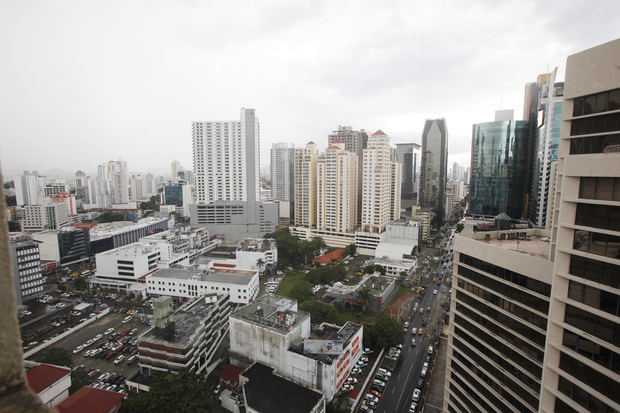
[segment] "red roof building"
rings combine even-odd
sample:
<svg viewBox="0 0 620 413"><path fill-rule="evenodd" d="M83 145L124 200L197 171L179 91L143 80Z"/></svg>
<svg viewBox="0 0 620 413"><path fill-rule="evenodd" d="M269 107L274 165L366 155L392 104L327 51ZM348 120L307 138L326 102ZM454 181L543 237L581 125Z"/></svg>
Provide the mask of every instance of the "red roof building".
<svg viewBox="0 0 620 413"><path fill-rule="evenodd" d="M386 134L381 130L377 130L374 134L373 132L373 136L378 136L383 135L381 136L386 136Z"/></svg>
<svg viewBox="0 0 620 413"><path fill-rule="evenodd" d="M64 400L68 397L68 390L71 385L71 370L68 368L55 366L47 364L40 364L27 372L27 378L29 386L38 396L45 405L49 407L53 407Z"/></svg>
<svg viewBox="0 0 620 413"><path fill-rule="evenodd" d="M59 413L114 413L119 412L124 395L121 393L93 388L94 387L85 386L55 407Z"/></svg>
<svg viewBox="0 0 620 413"><path fill-rule="evenodd" d="M222 370L218 372L217 376L224 381L230 385L235 386L238 382L239 376L245 369L241 367L229 364L224 364Z"/></svg>
<svg viewBox="0 0 620 413"><path fill-rule="evenodd" d="M336 249L318 257L314 258L313 262L320 264L335 264L339 262L342 258L344 254L344 249Z"/></svg>

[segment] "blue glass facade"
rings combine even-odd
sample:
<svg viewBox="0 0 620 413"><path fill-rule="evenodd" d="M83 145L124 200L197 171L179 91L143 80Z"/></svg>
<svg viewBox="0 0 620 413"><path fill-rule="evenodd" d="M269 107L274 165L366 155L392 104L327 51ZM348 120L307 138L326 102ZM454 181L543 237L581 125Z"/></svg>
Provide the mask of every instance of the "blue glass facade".
<svg viewBox="0 0 620 413"><path fill-rule="evenodd" d="M164 196L165 204L168 205L183 206L183 202L182 185L168 185L164 187Z"/></svg>
<svg viewBox="0 0 620 413"><path fill-rule="evenodd" d="M473 125L471 160L471 179L469 212L473 214L489 215L496 216L503 211L512 218L521 218L524 204L524 181L526 177L526 156L528 132L528 121L496 121Z"/></svg>

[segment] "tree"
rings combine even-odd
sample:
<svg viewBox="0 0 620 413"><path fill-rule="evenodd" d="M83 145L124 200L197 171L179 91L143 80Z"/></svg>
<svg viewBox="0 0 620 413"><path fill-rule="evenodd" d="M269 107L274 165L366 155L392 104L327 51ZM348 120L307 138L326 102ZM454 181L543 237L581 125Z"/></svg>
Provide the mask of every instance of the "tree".
<svg viewBox="0 0 620 413"><path fill-rule="evenodd" d="M300 281L294 285L291 289L290 293L290 297L296 300L300 303L307 300L311 298L312 294L312 289L313 285L307 281Z"/></svg>
<svg viewBox="0 0 620 413"><path fill-rule="evenodd" d="M151 197L149 201L144 201L140 202L140 209L144 211L145 210L150 210L159 211L159 204L160 206L159 199L159 195L155 195Z"/></svg>
<svg viewBox="0 0 620 413"><path fill-rule="evenodd" d="M356 250L356 244L354 243L347 245L344 250L344 255L347 256L352 256L355 254Z"/></svg>
<svg viewBox="0 0 620 413"><path fill-rule="evenodd" d="M74 287L78 290L82 291L86 289L88 286L88 284L85 278L80 276L81 277L76 278L74 282Z"/></svg>
<svg viewBox="0 0 620 413"><path fill-rule="evenodd" d="M61 366L72 367L72 358L70 352L60 347L48 347L43 349L34 355L33 356L33 360L38 362L56 365Z"/></svg>
<svg viewBox="0 0 620 413"><path fill-rule="evenodd" d="M366 274L371 274L375 272L378 272L382 274L383 275L385 275L386 271L384 267L380 265L376 264L372 265L369 265L365 267L363 272Z"/></svg>
<svg viewBox="0 0 620 413"><path fill-rule="evenodd" d="M152 411L163 412L176 412L183 413L188 412L211 411L214 405L210 388L204 378L191 372L183 372L179 374L169 373L163 376L158 377L150 388L149 392L138 393L130 392L126 405L126 411L130 413L139 413Z"/></svg>
<svg viewBox="0 0 620 413"><path fill-rule="evenodd" d="M265 264L264 260L262 258L258 258L256 262L256 264L259 270L260 272L260 270Z"/></svg>
<svg viewBox="0 0 620 413"><path fill-rule="evenodd" d="M323 322L334 323L338 321L339 316L338 312L334 307L329 304L319 301L308 300L303 302L299 305L299 310L307 312L311 314L311 320L313 324L319 324Z"/></svg>
<svg viewBox="0 0 620 413"><path fill-rule="evenodd" d="M397 321L386 315L381 314L377 317L377 321L372 325L364 326L364 342L369 346L379 349L396 345L402 343L403 336L402 327Z"/></svg>
<svg viewBox="0 0 620 413"><path fill-rule="evenodd" d="M343 279L346 275L347 271L343 264L335 265L321 267L310 270L306 276L305 279L315 285L324 284L331 284L336 281Z"/></svg>
<svg viewBox="0 0 620 413"><path fill-rule="evenodd" d="M88 376L84 368L80 368L71 372L71 386L68 393L72 394L81 388L91 383L92 379L88 377Z"/></svg>
<svg viewBox="0 0 620 413"><path fill-rule="evenodd" d="M357 293L360 300L362 304L362 312L366 312L368 304L372 298L372 292L370 288L366 286L362 288L357 292Z"/></svg>
<svg viewBox="0 0 620 413"><path fill-rule="evenodd" d="M124 221L126 220L126 216L120 213L108 212L106 212L98 217L97 220L98 223L106 223L111 222Z"/></svg>
<svg viewBox="0 0 620 413"><path fill-rule="evenodd" d="M456 229L456 233L459 233L464 229L464 225L462 223L458 223L456 226L455 231Z"/></svg>

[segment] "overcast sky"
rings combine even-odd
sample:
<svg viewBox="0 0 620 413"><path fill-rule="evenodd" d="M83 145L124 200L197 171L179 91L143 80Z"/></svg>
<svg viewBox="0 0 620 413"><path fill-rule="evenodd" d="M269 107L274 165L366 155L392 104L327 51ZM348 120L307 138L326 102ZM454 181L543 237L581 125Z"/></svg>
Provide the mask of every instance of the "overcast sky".
<svg viewBox="0 0 620 413"><path fill-rule="evenodd" d="M0 137L0 157L6 178L25 169L95 170L98 163L120 158L127 161L129 170L169 174L171 161L176 157L184 167L192 168L191 120L238 120L240 107L255 108L261 123L261 164L268 165L270 144L286 140L299 146L311 139L324 146L328 133L343 124L372 131L381 128L394 142L419 142L425 118L445 117L448 124L450 161L468 165L472 123L493 120L495 109L512 108L521 119L524 84L550 68L559 66L559 79L563 81L566 56L620 36L620 1L549 1L329 1L121 1L49 1L3 0L0 4Z"/></svg>

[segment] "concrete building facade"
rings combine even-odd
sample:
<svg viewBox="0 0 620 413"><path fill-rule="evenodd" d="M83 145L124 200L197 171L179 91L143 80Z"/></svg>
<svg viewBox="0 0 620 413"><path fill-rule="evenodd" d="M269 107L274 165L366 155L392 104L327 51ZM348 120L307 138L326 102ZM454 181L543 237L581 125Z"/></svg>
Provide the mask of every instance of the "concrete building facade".
<svg viewBox="0 0 620 413"><path fill-rule="evenodd" d="M295 150L294 159L294 180L295 184L294 193L294 219L295 225L310 228L316 228L316 199L317 183L316 176L318 152L316 144L311 141L303 148L299 148Z"/></svg>
<svg viewBox="0 0 620 413"><path fill-rule="evenodd" d="M44 281L41 270L39 247L37 243L29 239L22 239L10 242L10 250L13 272L15 293L18 306L35 299L43 294L44 286Z"/></svg>

